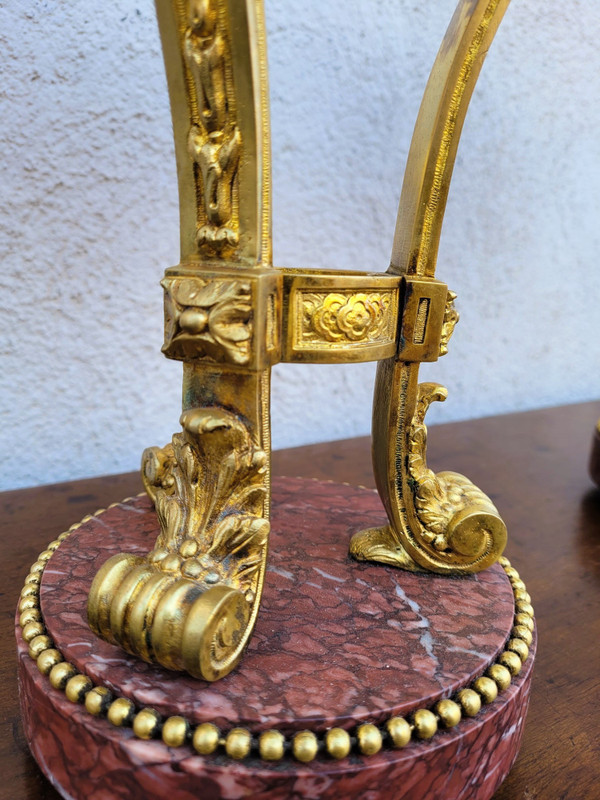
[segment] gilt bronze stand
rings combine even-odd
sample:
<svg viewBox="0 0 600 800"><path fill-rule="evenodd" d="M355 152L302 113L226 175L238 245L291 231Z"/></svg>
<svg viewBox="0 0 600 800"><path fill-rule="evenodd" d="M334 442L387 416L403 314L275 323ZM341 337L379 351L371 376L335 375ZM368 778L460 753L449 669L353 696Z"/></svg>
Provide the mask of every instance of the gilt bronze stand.
<svg viewBox="0 0 600 800"><path fill-rule="evenodd" d="M145 450L141 468L147 494L89 516L48 546L33 566L23 589L17 628L23 714L30 747L44 770L66 797L87 797L93 765L105 797L255 797L490 798L516 757L527 705L535 639L533 612L525 586L505 558L506 528L492 501L468 479L451 471L435 474L427 467L425 414L432 401L446 399L444 386L418 383L419 364L443 356L458 318L453 291L434 277L442 221L460 133L475 81L509 0L460 0L433 68L418 116L404 180L390 266L385 273L273 268L271 251L270 160L265 30L261 0L156 0L174 122L181 214L181 263L165 273L165 356L183 361L182 429L166 447ZM373 413L373 463L379 495L363 489L275 477L271 499L269 392L271 366L278 362L341 363L378 360Z"/></svg>

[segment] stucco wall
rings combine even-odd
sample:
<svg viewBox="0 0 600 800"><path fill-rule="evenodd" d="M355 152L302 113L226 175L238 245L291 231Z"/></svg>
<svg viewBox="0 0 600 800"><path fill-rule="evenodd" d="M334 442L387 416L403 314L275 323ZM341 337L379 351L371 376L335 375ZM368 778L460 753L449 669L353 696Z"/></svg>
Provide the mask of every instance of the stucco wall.
<svg viewBox="0 0 600 800"><path fill-rule="evenodd" d="M1 316L0 449L4 462L0 483L7 488L135 469L144 446L165 443L178 425L181 366L162 357L162 294L158 284L164 268L178 262L178 210L168 101L153 7L149 1L115 0L105 3L8 0L0 6L2 187L0 193ZM562 0L561 4L513 0L484 68L465 127L451 191L437 272L457 293L462 316L447 357L423 370L423 378L447 384L451 394L446 406L432 410L431 421L452 420L591 398L600 393L600 272L597 267L600 239L600 4L595 0ZM454 0L332 0L299 4L284 0L267 0L272 111L275 261L279 265L385 270L388 262L403 169L420 98L438 46L454 6ZM278 447L368 433L374 365L276 367L273 380L273 439Z"/></svg>

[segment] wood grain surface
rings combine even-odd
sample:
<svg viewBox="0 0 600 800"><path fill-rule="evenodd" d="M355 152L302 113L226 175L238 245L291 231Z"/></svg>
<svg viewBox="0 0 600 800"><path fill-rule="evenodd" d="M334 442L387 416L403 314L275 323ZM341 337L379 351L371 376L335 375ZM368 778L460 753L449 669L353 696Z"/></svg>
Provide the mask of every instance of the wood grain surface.
<svg viewBox="0 0 600 800"><path fill-rule="evenodd" d="M594 434L590 458L590 475L595 482L600 488L600 429L597 424Z"/></svg>
<svg viewBox="0 0 600 800"><path fill-rule="evenodd" d="M429 464L435 469L450 469L466 474L494 500L509 528L507 555L521 573L532 596L540 635L531 702L521 754L508 778L493 800L598 800L600 796L600 716L597 711L600 694L600 491L593 486L587 470L594 426L600 414L600 403L589 403L438 426L430 430ZM43 777L27 749L20 724L13 622L18 595L29 566L48 542L86 514L142 490L139 474L129 473L0 494L1 518L0 592L2 596L0 679L0 799L5 800L56 800L59 796ZM311 477L373 486L368 437L285 450L274 453L273 466L275 474Z"/></svg>

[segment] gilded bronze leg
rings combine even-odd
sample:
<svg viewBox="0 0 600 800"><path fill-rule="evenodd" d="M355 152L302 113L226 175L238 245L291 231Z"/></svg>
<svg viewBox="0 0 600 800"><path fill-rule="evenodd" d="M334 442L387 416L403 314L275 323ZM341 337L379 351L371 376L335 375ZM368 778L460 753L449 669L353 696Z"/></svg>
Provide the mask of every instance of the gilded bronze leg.
<svg viewBox="0 0 600 800"><path fill-rule="evenodd" d="M165 294L165 356L184 361L182 429L165 448L148 448L141 459L144 485L155 506L161 532L147 557L118 554L105 563L93 582L88 601L88 620L95 633L146 660L211 681L224 676L238 663L254 627L263 586L269 537L270 469L269 396L270 366L280 358L281 275L271 268L270 211L270 164L264 31L261 2L228 0L158 0L157 7L172 105L180 194L182 264L167 271L162 284Z"/></svg>
<svg viewBox="0 0 600 800"><path fill-rule="evenodd" d="M373 414L373 460L377 485L388 515L388 526L355 534L349 551L358 559L379 561L411 569L422 568L444 573L476 572L493 564L501 554L506 542L506 527L488 497L464 477L448 471L437 475L427 468L425 414L432 400L445 400L447 390L435 384L417 384L420 361L433 361L447 352L449 338L459 317L454 307L455 295L434 279L442 221L459 139L469 101L484 59L509 0L461 0L443 41L427 85L412 140L401 197L389 273L403 276L404 286L397 355L378 363Z"/></svg>

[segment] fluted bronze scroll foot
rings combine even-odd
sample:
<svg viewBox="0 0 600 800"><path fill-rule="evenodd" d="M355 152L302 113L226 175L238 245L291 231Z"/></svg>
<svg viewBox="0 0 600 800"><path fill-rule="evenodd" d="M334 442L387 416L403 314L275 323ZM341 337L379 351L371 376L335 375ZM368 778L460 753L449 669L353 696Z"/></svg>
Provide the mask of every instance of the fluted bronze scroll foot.
<svg viewBox="0 0 600 800"><path fill-rule="evenodd" d="M454 495L453 500L465 503L456 510L447 512L447 519L438 519L438 534L424 528L420 530L421 543L417 555L424 564L417 563L402 545L390 525L360 531L352 537L349 549L350 555L360 561L372 561L398 567L412 572L441 571L440 565L447 565L449 571L463 572L474 571L478 561L494 561L503 550L507 539L506 526L487 497L465 477L457 473L445 472L435 476L439 486L450 486L454 488L445 495L445 499ZM413 543L418 543L417 537L413 537Z"/></svg>
<svg viewBox="0 0 600 800"><path fill-rule="evenodd" d="M489 497L467 478L455 472L434 473L426 464L427 429L423 420L432 401L444 401L448 393L444 387L433 383L417 384L410 367L389 361L378 373L378 378L388 380L386 370L393 372L390 414L384 419L385 430L376 429L375 452L382 445L388 448L386 464L394 464L394 470L388 473L387 491L382 494L390 523L382 528L365 530L355 535L351 541L350 552L353 557L392 565L414 571L417 564L422 569L443 574L463 574L477 572L490 566L502 555L507 539L507 528ZM403 419L397 418L398 409L412 409L412 414ZM396 428L397 436L388 436L388 420L392 430Z"/></svg>
<svg viewBox="0 0 600 800"><path fill-rule="evenodd" d="M245 424L237 416L219 407L189 409L182 416L183 433L174 435L172 444L164 448L148 448L143 456L143 476L147 490L155 505L161 531L151 552L145 558L121 553L108 560L96 575L88 599L88 620L93 631L103 638L146 660L211 681L221 678L237 665L252 631L260 598L266 560L269 526L265 504L267 489L266 455L254 442Z"/></svg>
<svg viewBox="0 0 600 800"><path fill-rule="evenodd" d="M224 676L237 664L242 653L241 643L250 615L251 607L242 593L226 585L211 586L163 572L143 559L119 553L107 561L95 577L89 596L89 624L96 634L146 661L158 663L169 669L188 672L192 676L212 681Z"/></svg>

